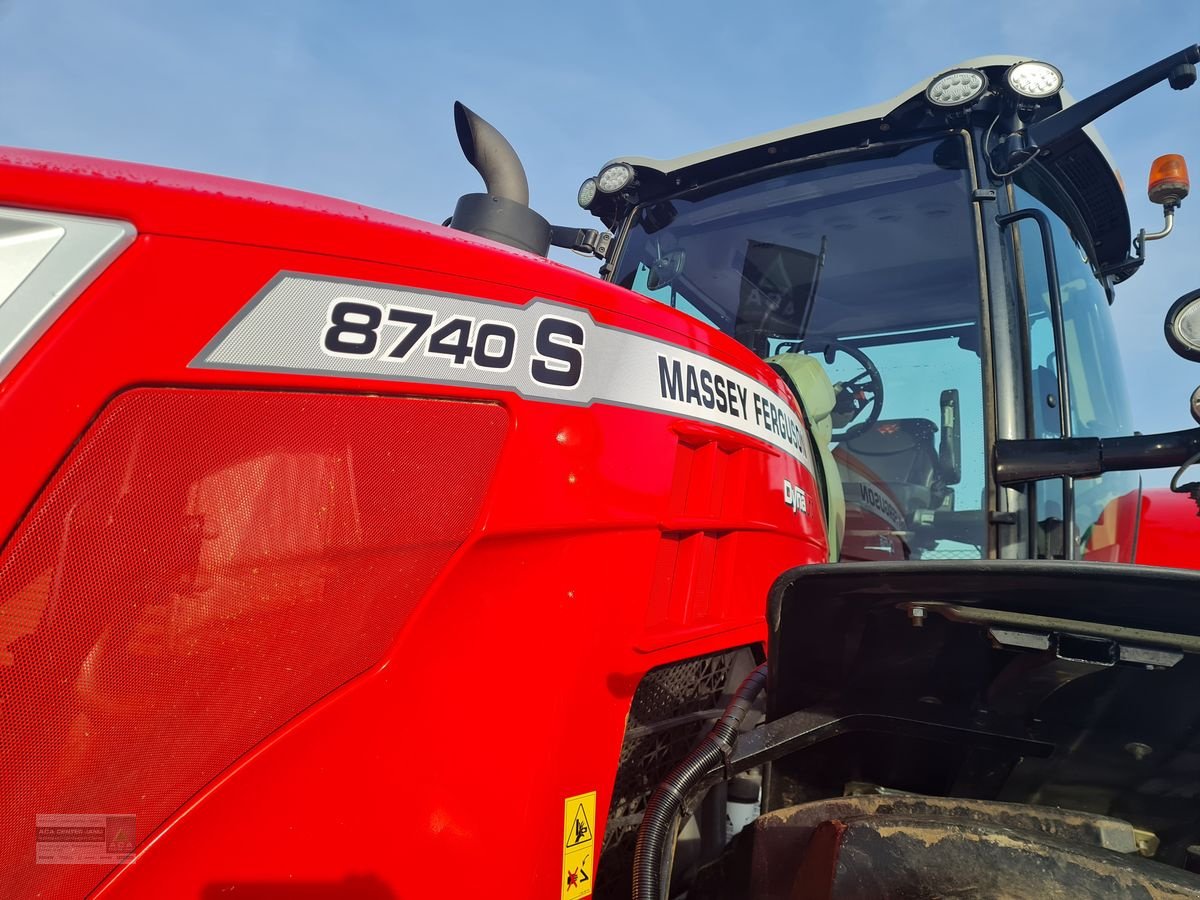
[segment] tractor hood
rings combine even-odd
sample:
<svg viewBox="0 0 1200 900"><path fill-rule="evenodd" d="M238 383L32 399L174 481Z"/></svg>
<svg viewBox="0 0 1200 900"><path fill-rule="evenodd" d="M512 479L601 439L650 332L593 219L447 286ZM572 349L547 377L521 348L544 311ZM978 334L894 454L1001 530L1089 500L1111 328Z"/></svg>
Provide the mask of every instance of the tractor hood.
<svg viewBox="0 0 1200 900"><path fill-rule="evenodd" d="M348 201L236 179L148 165L35 150L0 148L0 188L7 204L44 211L104 217L131 223L139 235L153 234L261 246L269 246L392 262L398 240L405 239L430 244L451 238L459 242L489 246L488 242L425 222Z"/></svg>

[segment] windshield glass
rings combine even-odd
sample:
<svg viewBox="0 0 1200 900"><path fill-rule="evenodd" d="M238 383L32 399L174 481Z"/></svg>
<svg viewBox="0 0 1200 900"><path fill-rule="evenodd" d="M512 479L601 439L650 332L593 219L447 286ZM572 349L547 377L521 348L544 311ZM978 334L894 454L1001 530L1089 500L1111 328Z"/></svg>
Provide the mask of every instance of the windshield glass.
<svg viewBox="0 0 1200 900"><path fill-rule="evenodd" d="M848 508L843 559L979 557L984 542L984 471L979 262L965 141L958 136L896 145L755 172L636 209L616 264L616 282L681 310L738 339L763 357L812 354L834 383L838 405L832 415L834 457Z"/></svg>

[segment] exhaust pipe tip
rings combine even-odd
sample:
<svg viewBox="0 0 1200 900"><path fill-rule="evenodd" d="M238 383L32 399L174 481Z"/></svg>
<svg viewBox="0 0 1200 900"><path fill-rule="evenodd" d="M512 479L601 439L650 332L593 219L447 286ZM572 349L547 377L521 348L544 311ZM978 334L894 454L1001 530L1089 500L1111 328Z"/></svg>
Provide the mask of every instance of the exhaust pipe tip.
<svg viewBox="0 0 1200 900"><path fill-rule="evenodd" d="M464 195L459 200L449 224L452 228L483 237L545 257L548 253L551 240L551 225L528 206L529 194L525 171L514 149L497 129L457 100L454 104L455 129L465 158L478 171L484 180L486 193Z"/></svg>
<svg viewBox="0 0 1200 900"><path fill-rule="evenodd" d="M455 127L460 145L467 160L483 177L487 193L528 206L529 196L527 176L516 152L504 136L493 126L459 101L454 102Z"/></svg>

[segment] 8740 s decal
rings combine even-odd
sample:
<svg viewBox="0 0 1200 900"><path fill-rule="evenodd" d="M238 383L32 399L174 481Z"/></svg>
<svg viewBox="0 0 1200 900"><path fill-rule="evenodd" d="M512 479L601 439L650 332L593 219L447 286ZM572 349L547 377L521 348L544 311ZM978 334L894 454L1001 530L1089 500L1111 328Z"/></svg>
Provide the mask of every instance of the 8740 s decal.
<svg viewBox="0 0 1200 900"><path fill-rule="evenodd" d="M520 353L531 378L543 386L565 389L575 388L583 375L585 328L575 321L544 314L537 322L527 349L516 326L508 322L465 315L441 315L435 310L396 305L383 305L362 299L340 298L330 305L328 323L321 342L325 352L335 356L374 357L381 361L403 363L416 353L430 360L441 360L453 369L474 369L499 373L509 372Z"/></svg>
<svg viewBox="0 0 1200 900"><path fill-rule="evenodd" d="M523 305L390 285L281 272L193 360L192 367L265 371L465 386L514 392L525 398L578 406L600 402L704 421L754 436L809 466L808 436L786 400L745 372L688 349L633 331L596 323L586 309L536 297Z"/></svg>

